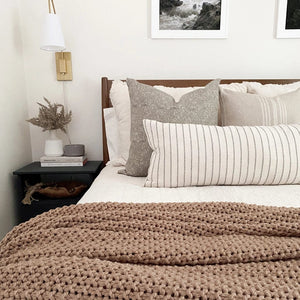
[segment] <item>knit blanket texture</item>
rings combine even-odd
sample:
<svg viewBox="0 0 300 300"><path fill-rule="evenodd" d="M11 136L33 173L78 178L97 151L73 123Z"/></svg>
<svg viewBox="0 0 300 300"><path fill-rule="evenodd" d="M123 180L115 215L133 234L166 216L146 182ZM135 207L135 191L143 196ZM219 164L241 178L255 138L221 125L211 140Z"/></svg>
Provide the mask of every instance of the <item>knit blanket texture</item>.
<svg viewBox="0 0 300 300"><path fill-rule="evenodd" d="M111 203L96 203L67 206L53 210L38 216L14 228L0 243L0 299L175 299L300 299L300 209L271 207L233 203L168 203L146 204Z"/></svg>

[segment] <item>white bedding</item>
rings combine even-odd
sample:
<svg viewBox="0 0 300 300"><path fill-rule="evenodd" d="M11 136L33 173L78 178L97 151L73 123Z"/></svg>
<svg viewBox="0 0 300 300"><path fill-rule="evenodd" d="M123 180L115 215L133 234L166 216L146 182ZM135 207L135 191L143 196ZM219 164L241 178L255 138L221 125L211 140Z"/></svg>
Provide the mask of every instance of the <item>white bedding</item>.
<svg viewBox="0 0 300 300"><path fill-rule="evenodd" d="M276 206L296 207L300 207L300 185L263 186L212 186L198 187L176 188L147 188L143 187L146 178L136 177L132 177L121 175L117 173L120 168L115 167L108 165L103 169L90 188L79 202L80 203L105 202L126 202L139 203L162 202L203 202L214 201L239 202L252 204Z"/></svg>

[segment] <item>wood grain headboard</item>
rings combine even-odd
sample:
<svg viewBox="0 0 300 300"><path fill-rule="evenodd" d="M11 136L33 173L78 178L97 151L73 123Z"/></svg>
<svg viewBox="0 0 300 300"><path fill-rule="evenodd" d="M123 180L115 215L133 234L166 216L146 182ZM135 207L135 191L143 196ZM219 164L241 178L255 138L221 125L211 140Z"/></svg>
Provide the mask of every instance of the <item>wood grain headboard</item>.
<svg viewBox="0 0 300 300"><path fill-rule="evenodd" d="M103 145L103 160L105 164L109 159L107 143L105 128L103 109L107 108L112 107L111 101L109 96L112 83L113 80L110 80L106 77L102 77L101 82L102 80L102 123ZM138 80L139 82L153 86L156 85L161 85L171 87L183 87L200 86L204 86L209 83L212 79L188 80L174 80L171 79L167 80ZM234 82L252 81L259 82L263 84L270 84L268 83L277 84L286 84L295 82L300 80L298 79L239 79L227 79L220 82L226 84Z"/></svg>

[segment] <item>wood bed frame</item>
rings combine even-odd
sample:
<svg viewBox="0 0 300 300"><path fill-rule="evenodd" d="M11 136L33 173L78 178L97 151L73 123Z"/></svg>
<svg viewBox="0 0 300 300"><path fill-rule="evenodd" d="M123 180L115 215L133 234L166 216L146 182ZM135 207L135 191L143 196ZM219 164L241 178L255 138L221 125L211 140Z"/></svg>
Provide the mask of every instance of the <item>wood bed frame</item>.
<svg viewBox="0 0 300 300"><path fill-rule="evenodd" d="M103 112L103 109L107 108L112 107L109 94L110 94L111 85L113 80L110 80L106 77L102 77L101 82L102 80L102 125L103 147L103 160L105 164L109 159L105 127ZM174 80L170 79L168 80L137 80L141 83L147 84L152 86L157 85L161 85L171 87L183 87L200 86L204 86L209 83L212 79L188 80ZM263 84L287 84L299 81L299 79L239 79L227 79L220 82L224 84L228 84L234 82L252 81L259 82Z"/></svg>

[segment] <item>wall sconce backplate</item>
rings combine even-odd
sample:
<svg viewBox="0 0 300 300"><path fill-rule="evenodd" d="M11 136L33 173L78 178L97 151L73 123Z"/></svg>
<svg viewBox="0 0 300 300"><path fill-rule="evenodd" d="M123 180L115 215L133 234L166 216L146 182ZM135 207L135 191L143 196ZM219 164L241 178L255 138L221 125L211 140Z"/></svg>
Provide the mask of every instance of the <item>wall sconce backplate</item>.
<svg viewBox="0 0 300 300"><path fill-rule="evenodd" d="M60 81L72 81L73 77L72 73L72 69L71 52L57 52L55 53L56 61L56 68L57 80Z"/></svg>

